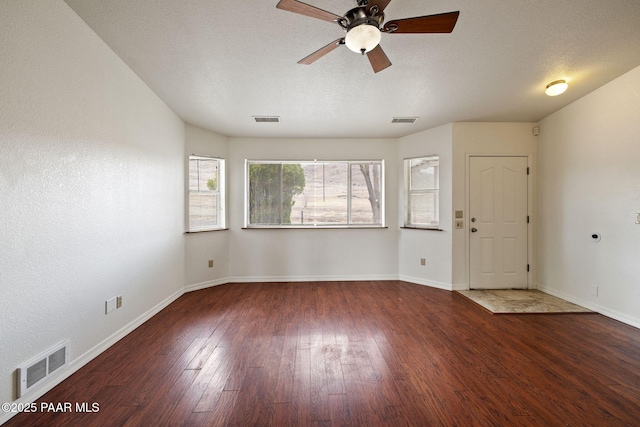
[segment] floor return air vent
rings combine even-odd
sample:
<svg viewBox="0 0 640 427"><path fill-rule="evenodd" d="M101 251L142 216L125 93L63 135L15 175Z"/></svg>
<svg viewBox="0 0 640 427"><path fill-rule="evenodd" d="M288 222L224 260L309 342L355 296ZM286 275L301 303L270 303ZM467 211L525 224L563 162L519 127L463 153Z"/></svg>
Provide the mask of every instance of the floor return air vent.
<svg viewBox="0 0 640 427"><path fill-rule="evenodd" d="M34 388L50 375L54 372L68 363L68 341L65 341L17 368L17 397L21 397Z"/></svg>

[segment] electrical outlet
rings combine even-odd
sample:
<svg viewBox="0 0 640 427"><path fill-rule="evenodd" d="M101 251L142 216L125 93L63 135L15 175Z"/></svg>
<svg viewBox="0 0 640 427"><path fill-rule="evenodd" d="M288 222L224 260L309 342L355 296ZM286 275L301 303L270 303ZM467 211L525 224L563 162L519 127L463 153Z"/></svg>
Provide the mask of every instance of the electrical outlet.
<svg viewBox="0 0 640 427"><path fill-rule="evenodd" d="M118 308L118 309L122 307L122 297L121 295L116 297L116 308Z"/></svg>
<svg viewBox="0 0 640 427"><path fill-rule="evenodd" d="M211 268L214 266L214 260L209 260L208 263L208 267Z"/></svg>
<svg viewBox="0 0 640 427"><path fill-rule="evenodd" d="M640 213L636 213L636 224L640 224Z"/></svg>
<svg viewBox="0 0 640 427"><path fill-rule="evenodd" d="M426 264L426 259L424 258L420 258L420 264L421 266L425 266Z"/></svg>

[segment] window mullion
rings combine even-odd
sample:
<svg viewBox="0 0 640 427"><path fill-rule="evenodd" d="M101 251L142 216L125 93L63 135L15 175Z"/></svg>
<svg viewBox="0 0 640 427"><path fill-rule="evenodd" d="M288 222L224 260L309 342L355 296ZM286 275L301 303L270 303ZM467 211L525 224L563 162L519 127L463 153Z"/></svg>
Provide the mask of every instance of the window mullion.
<svg viewBox="0 0 640 427"><path fill-rule="evenodd" d="M200 170L201 172L200 164L200 160L198 159L196 160L197 180L197 191L200 192Z"/></svg>
<svg viewBox="0 0 640 427"><path fill-rule="evenodd" d="M346 224L349 225L351 224L351 175L350 166L348 162L347 162L346 187Z"/></svg>
<svg viewBox="0 0 640 427"><path fill-rule="evenodd" d="M279 167L280 172L279 177L279 181L278 204L278 213L279 213L277 221L279 225L282 225L283 221L282 215L283 215L282 205L283 201L283 174L284 168L283 164L280 164Z"/></svg>

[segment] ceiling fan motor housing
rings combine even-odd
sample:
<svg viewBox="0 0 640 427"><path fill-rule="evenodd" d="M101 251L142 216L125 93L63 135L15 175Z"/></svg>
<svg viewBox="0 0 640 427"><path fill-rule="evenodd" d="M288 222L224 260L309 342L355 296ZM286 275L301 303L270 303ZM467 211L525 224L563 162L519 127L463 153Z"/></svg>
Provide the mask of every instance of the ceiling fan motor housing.
<svg viewBox="0 0 640 427"><path fill-rule="evenodd" d="M348 32L351 29L364 24L373 26L379 29L384 21L384 13L377 13L377 8L373 8L370 10L374 13L368 14L367 13L366 7L362 6L349 10L343 17L336 22Z"/></svg>

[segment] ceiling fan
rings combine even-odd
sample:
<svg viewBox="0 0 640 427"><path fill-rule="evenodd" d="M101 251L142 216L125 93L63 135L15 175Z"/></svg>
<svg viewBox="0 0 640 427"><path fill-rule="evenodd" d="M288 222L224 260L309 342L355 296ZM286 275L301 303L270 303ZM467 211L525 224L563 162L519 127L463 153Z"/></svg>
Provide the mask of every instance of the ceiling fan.
<svg viewBox="0 0 640 427"><path fill-rule="evenodd" d="M346 31L346 35L334 41L299 61L298 64L311 64L340 46L345 45L351 50L363 55L366 53L375 73L383 70L392 65L390 61L379 44L382 32L390 34L398 33L451 33L455 27L460 11L388 21L384 25L384 10L392 0L356 0L357 6L349 11L342 17L296 0L280 0L276 7L285 10L330 22L335 22Z"/></svg>

